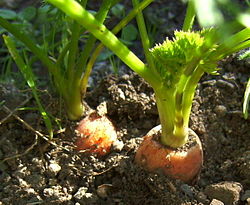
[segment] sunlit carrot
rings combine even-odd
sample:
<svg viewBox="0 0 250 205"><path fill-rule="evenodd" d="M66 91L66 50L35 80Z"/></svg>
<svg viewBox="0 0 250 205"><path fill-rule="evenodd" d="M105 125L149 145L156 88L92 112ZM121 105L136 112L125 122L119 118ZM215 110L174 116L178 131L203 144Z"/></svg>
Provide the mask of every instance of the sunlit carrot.
<svg viewBox="0 0 250 205"><path fill-rule="evenodd" d="M76 132L78 137L75 144L77 150L81 150L88 153L93 154L97 154L98 156L102 156L109 153L111 149L111 147L114 141L117 140L117 136L116 131L112 123L111 122L105 115L101 116L100 116L96 112L92 113L86 117L81 121L76 129Z"/></svg>
<svg viewBox="0 0 250 205"><path fill-rule="evenodd" d="M213 34L214 30L204 30L199 32L175 32L174 40L167 40L151 49L150 52L155 66L154 71L158 76L160 84L154 87L156 101L160 119L161 127L157 127L152 130L145 136L143 141L136 153L135 160L142 167L152 172L162 173L173 178L182 180L187 183L192 183L197 179L201 169L203 161L203 155L201 143L197 135L188 128L189 120L194 93L200 79L205 72L212 74L216 74L217 69L216 65L221 56L216 54L216 44L208 46L208 40Z"/></svg>
<svg viewBox="0 0 250 205"><path fill-rule="evenodd" d="M162 144L159 140L161 133L161 126L157 126L148 133L144 138L144 140L137 151L135 161L140 165L151 172L155 172L169 176L176 179L179 179L187 183L193 184L197 179L200 172L203 161L203 157L202 146L200 141L197 135L191 130L189 132L190 140L188 145L180 148L172 148Z"/></svg>

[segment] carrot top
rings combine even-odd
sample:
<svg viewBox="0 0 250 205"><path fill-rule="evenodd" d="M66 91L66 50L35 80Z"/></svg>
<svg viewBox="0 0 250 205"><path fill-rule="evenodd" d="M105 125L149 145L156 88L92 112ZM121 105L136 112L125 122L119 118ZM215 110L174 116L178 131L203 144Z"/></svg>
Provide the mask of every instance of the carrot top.
<svg viewBox="0 0 250 205"><path fill-rule="evenodd" d="M206 72L212 74L217 74L218 69L217 66L217 62L220 58L211 54L216 50L217 44L209 45L208 46L209 40L214 33L214 29L209 29L200 31L194 32L175 31L175 36L173 40L166 39L162 44L159 44L150 50L155 65L154 70L159 76L160 86L154 88L162 127L162 135L161 139L162 143L174 147L178 147L186 143L188 135L188 125L192 102L196 86L202 75Z"/></svg>

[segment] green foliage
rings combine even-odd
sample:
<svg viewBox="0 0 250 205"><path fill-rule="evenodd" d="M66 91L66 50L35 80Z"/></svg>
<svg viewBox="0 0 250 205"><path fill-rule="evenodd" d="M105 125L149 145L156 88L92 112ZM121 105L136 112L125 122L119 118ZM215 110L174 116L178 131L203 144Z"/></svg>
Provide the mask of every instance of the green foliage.
<svg viewBox="0 0 250 205"><path fill-rule="evenodd" d="M17 15L17 13L15 11L7 9L0 9L0 16L6 19L11 20L16 19Z"/></svg>
<svg viewBox="0 0 250 205"><path fill-rule="evenodd" d="M67 24L63 21L62 14L58 10L54 8L49 5L43 5L38 8L32 6L26 7L19 11L18 12L7 9L0 9L0 17L4 17L4 19L8 19L17 30L24 35L27 36L29 41L34 42L45 52L51 53L49 54L54 57L54 54L59 52L63 48L60 46L58 46L58 43L61 39L58 38L59 35L67 30ZM19 72L13 72L13 62L10 56L5 54L8 52L4 44L0 44L0 56L1 54L0 63L3 65L1 71L1 80L7 80L13 77L19 86L22 78ZM17 48L24 51L31 52L24 43L17 38L16 38L14 34L13 39ZM0 26L0 34L8 32L4 27ZM55 19L57 19L57 23L55 25Z"/></svg>
<svg viewBox="0 0 250 205"><path fill-rule="evenodd" d="M121 32L121 36L120 40L125 44L128 46L132 46L134 41L135 41L138 35L138 31L136 27L132 24L129 24L123 28ZM112 62L112 66L113 66L113 62L117 59L114 58L114 53L111 51L107 49L106 49L98 56L97 61L101 61L106 60L111 58L113 60L109 61ZM116 67L115 72L117 72L118 67Z"/></svg>
<svg viewBox="0 0 250 205"><path fill-rule="evenodd" d="M130 44L131 46L132 42L132 41L136 40L138 34L138 30L137 29L133 24L130 24L128 25L122 29L121 39L127 44Z"/></svg>
<svg viewBox="0 0 250 205"><path fill-rule="evenodd" d="M19 68L26 81L28 85L31 89L34 97L38 106L38 108L47 128L50 138L51 139L53 138L53 134L52 123L48 115L48 114L43 107L40 101L40 99L37 90L35 81L35 77L33 72L29 64L30 63L25 63L23 59L19 54L16 48L13 40L8 36L3 36L5 43L9 50L11 54L11 55ZM24 53L24 58L27 59L27 57Z"/></svg>
<svg viewBox="0 0 250 205"><path fill-rule="evenodd" d="M218 59L209 59L209 53L213 52L215 45L207 50L206 48L207 38L211 36L207 34L212 30L206 30L199 32L191 32L175 31L175 36L173 40L166 39L162 44L159 44L150 50L154 58L155 67L160 77L161 76L165 86L170 88L176 86L180 79L181 75L185 74L190 73L189 68L193 66L192 71L201 63L206 72L214 74L217 70L216 65ZM202 52L206 50L206 53Z"/></svg>
<svg viewBox="0 0 250 205"><path fill-rule="evenodd" d="M123 5L119 3L115 5L111 8L111 13L118 18L123 18L125 15L125 9L124 5Z"/></svg>
<svg viewBox="0 0 250 205"><path fill-rule="evenodd" d="M30 6L25 8L19 13L19 17L27 21L30 21L34 19L37 14L37 9L34 7Z"/></svg>
<svg viewBox="0 0 250 205"><path fill-rule="evenodd" d="M0 9L0 16L6 19L11 20L16 20L20 22L24 21L30 21L34 19L37 15L37 11L38 13L39 11L40 10L32 6L28 6L30 7L26 7L19 12L18 13L15 11L8 9Z"/></svg>
<svg viewBox="0 0 250 205"><path fill-rule="evenodd" d="M56 88L60 96L64 99L66 108L69 118L74 120L79 118L84 113L84 107L82 103L82 98L85 94L88 82L88 78L94 63L102 48L100 45L95 49L96 37L93 35L74 20L70 18L60 11L50 5L45 5L37 9L30 7L23 10L17 15L5 12L5 16L12 18L10 22L0 16L0 24L3 28L4 32L8 31L16 38L14 43L20 43L20 45L16 44L18 49L29 50L35 55L34 59L38 58L48 68L53 80L53 84ZM125 13L124 6L117 4L118 0L103 0L98 11L91 12L87 11L90 17L96 19L97 24L103 24L111 8L114 15L121 16L125 18L113 29L116 34L130 22L140 10L145 8L152 0L143 0L138 7L133 10L125 17ZM72 1L68 1L69 4L65 7L73 12L81 10L81 7L85 8L87 1L76 2ZM123 37L129 42L136 37L136 29L130 26L123 31ZM128 32L133 32L133 36L129 36Z"/></svg>

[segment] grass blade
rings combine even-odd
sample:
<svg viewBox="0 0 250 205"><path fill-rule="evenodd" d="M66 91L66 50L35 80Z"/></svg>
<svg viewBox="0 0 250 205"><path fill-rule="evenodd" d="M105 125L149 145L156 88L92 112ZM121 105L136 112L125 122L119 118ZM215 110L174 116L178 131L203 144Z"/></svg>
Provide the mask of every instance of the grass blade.
<svg viewBox="0 0 250 205"><path fill-rule="evenodd" d="M250 79L249 77L245 92L244 96L243 107L243 114L245 119L249 118L248 117L248 111L250 96Z"/></svg>
<svg viewBox="0 0 250 205"><path fill-rule="evenodd" d="M7 46L10 53L24 77L27 83L31 89L34 97L38 106L38 108L43 119L45 123L45 125L49 133L50 139L54 138L53 137L53 133L52 124L47 112L46 112L41 103L36 88L34 75L30 66L24 62L22 57L19 54L16 48L14 43L9 36L4 35L3 37L6 45Z"/></svg>

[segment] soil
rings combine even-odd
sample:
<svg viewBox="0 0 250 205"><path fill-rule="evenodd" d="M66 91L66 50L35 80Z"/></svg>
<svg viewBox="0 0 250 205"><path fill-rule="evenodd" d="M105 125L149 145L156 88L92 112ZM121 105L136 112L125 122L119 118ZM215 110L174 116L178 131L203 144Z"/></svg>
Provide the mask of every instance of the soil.
<svg viewBox="0 0 250 205"><path fill-rule="evenodd" d="M193 105L190 126L199 136L202 142L204 150L204 163L199 180L195 186L186 185L179 181L175 181L166 177L144 171L134 163L135 152L143 137L148 131L159 123L153 91L148 84L135 74L125 74L120 77L114 75L110 75L103 79L95 89L88 93L85 100L92 109L105 104L107 108L108 116L115 126L119 137L119 146L114 146L110 154L102 158L87 155L83 153L76 152L73 144L75 140L74 128L77 123L62 120L63 130L55 136L53 145L40 138L36 139L36 134L14 116L18 116L25 121L37 131L46 132L38 113L30 111L18 111L2 124L0 128L1 138L0 156L2 160L20 153L25 155L7 160L1 163L0 188L0 200L2 204L73 204L77 203L82 204L182 204L208 204L209 198L200 196L209 185L225 181L232 181L240 183L244 190L250 190L250 161L249 120L243 119L241 111L244 85L249 74L247 70L248 62L241 63L232 57L221 63L221 76L204 76L198 86ZM2 85L1 93L7 107L12 110L28 98L26 106L34 106L33 99L27 95L23 95L11 86ZM2 107L1 120L5 117L7 112ZM26 152L33 144L37 141L33 148Z"/></svg>
<svg viewBox="0 0 250 205"><path fill-rule="evenodd" d="M250 196L246 194L250 191L250 120L244 120L242 113L242 103L246 83L250 73L250 61L239 61L236 55L228 58L220 63L220 75L216 76L205 75L198 85L193 104L190 122L190 128L198 134L202 142L204 153L204 162L199 179L195 185L188 185L159 174L148 173L134 163L135 153L145 134L152 128L159 124L157 109L152 88L142 79L125 68L119 75L107 74L96 84L98 70L93 72L94 89L90 89L85 99L90 109L96 109L106 105L107 115L116 128L119 140L113 147L111 152L103 157L90 156L85 153L80 153L75 150L74 144L76 137L74 132L77 122L71 122L65 119L63 108L59 110L60 106L59 101L47 92L41 92L43 103L53 116L57 117L62 128L55 131L55 135L52 142L45 140L42 133L46 133L45 127L38 112L29 109L15 110L19 107L36 107L30 91L20 92L12 82L0 84L0 102L6 101L0 108L0 204L8 205L37 204L78 204L99 205L103 204L136 205L146 204L159 205L203 205L222 202L227 205L234 204L245 205ZM223 183L223 192L217 188ZM215 199L220 201L214 203Z"/></svg>

